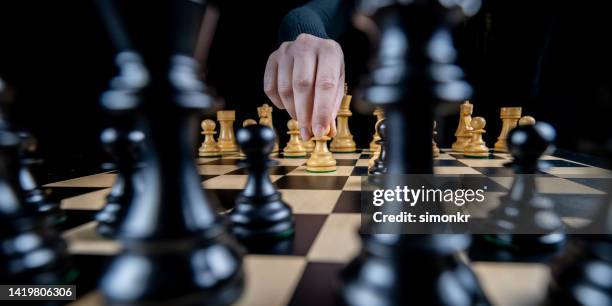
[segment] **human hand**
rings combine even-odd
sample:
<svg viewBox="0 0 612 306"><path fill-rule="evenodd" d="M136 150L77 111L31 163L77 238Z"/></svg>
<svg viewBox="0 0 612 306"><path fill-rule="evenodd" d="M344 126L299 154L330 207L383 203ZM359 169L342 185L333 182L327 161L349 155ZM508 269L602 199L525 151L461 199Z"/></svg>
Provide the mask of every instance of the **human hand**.
<svg viewBox="0 0 612 306"><path fill-rule="evenodd" d="M330 136L335 136L336 132L335 120L344 92L344 58L342 50L339 44L333 40L320 38L307 34L300 34L295 41L285 42L269 56L264 75L264 91L273 103L280 109L286 109L292 118L299 121L301 138L307 140L312 136L321 137L327 130L331 130Z"/></svg>

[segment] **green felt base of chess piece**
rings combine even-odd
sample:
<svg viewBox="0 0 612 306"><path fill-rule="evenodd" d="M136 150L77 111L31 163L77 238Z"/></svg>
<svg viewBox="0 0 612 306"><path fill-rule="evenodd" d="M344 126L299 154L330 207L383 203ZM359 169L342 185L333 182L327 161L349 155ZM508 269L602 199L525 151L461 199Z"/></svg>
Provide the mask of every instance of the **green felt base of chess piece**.
<svg viewBox="0 0 612 306"><path fill-rule="evenodd" d="M301 155L288 155L285 153L283 153L284 158L292 158L296 159L303 158L307 157L307 154Z"/></svg>

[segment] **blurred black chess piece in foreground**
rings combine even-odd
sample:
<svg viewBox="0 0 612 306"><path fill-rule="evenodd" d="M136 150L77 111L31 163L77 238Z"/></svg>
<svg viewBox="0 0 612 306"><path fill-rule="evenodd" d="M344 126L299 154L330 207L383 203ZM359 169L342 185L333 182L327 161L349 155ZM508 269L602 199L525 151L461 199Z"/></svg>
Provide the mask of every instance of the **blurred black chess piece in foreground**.
<svg viewBox="0 0 612 306"><path fill-rule="evenodd" d="M9 100L4 83L0 79L0 284L20 284L39 285L68 284L72 283L77 274L71 267L66 244L45 217L40 214L39 207L27 201L30 194L22 192L19 178L21 165L19 158L19 152L22 142L17 133L12 130L8 118L7 111Z"/></svg>

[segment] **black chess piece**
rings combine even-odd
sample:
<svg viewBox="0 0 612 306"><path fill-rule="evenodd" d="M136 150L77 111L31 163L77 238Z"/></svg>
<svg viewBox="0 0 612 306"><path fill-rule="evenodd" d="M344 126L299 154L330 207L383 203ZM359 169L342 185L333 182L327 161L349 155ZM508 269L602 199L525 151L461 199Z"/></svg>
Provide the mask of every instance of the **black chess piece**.
<svg viewBox="0 0 612 306"><path fill-rule="evenodd" d="M385 174L387 171L385 164L386 158L386 146L385 142L386 136L386 124L385 119L382 119L381 122L376 125L377 131L380 137L381 138L375 142L380 146L380 153L377 159L375 159L372 167L367 171L371 175L378 175Z"/></svg>
<svg viewBox="0 0 612 306"><path fill-rule="evenodd" d="M515 173L514 181L508 193L500 198L500 206L491 212L488 219L492 220L493 224L490 230L495 233L483 235L484 241L491 243L495 246L521 256L544 255L556 252L562 247L565 241L565 236L561 219L554 210L554 203L550 198L538 193L536 186L536 175L540 169L538 160L550 147L555 137L555 132L552 126L544 122L539 122L534 125L519 126L510 131L507 138L509 152L514 157L513 166Z"/></svg>
<svg viewBox="0 0 612 306"><path fill-rule="evenodd" d="M137 181L140 177L136 172L143 168L141 158L143 150L144 134L142 131L136 130L126 133L122 133L114 128L106 128L101 135L101 141L107 151L115 160L114 167L117 171L116 179L112 187L110 192L107 196L105 205L95 216L98 223L97 230L99 234L108 237L114 237L118 226L125 215L127 208L132 197L138 196L134 194L142 190Z"/></svg>
<svg viewBox="0 0 612 306"><path fill-rule="evenodd" d="M6 98L3 94L3 83L0 79L0 225L0 284L7 285L21 284L36 285L69 284L73 282L77 274L71 267L66 244L46 220L40 217L37 207L27 202L21 188L19 178L20 165L19 154L20 138L10 127L6 115Z"/></svg>
<svg viewBox="0 0 612 306"><path fill-rule="evenodd" d="M21 191L24 195L24 199L27 204L35 207L40 216L52 224L57 224L65 220L65 215L60 209L59 202L49 201L38 183L32 170L33 167L42 163L42 159L35 156L37 145L36 139L29 133L25 131L21 131L17 133L20 139L19 154L20 165L19 170L19 184Z"/></svg>
<svg viewBox="0 0 612 306"><path fill-rule="evenodd" d="M397 182L394 177L408 177L412 174L433 175L433 159L431 145L433 113L435 104L440 101L463 101L471 94L471 86L464 81L462 69L455 65L456 54L450 33L451 26L465 15L473 14L475 0L443 5L438 1L426 1L363 1L359 10L373 17L380 35L375 67L363 92L363 99L378 106L383 106L385 113L386 175L387 179L380 179L386 189L393 189ZM471 241L470 235L462 234L403 234L399 232L362 233L362 250L341 273L342 283L340 298L343 304L353 306L372 305L489 305L480 287L478 280L467 264L459 258L459 254L467 249ZM410 233L410 226L401 228Z"/></svg>
<svg viewBox="0 0 612 306"><path fill-rule="evenodd" d="M102 105L119 120L132 121L144 134L143 168L132 175L142 190L131 196L125 216L116 230L116 238L123 245L122 252L113 259L101 280L100 288L106 303L113 305L229 305L237 299L243 290L242 249L227 232L222 219L216 212L217 203L214 198L203 189L193 156L198 119L204 111L210 111L215 103L205 84L199 79L200 71L196 60L191 57L194 52L196 39L202 23L203 3L183 0L150 2L146 11L138 10L138 16L131 15L138 23L129 23L138 35L130 36L109 1L98 1L101 13L114 18L105 18L115 45L122 51L117 56L129 54L120 64L121 71L130 75L112 82L111 90L102 95ZM124 48L131 45L131 38L137 39L140 52Z"/></svg>
<svg viewBox="0 0 612 306"><path fill-rule="evenodd" d="M244 190L238 195L234 209L229 214L232 232L238 239L246 241L273 240L283 239L291 236L294 232L292 210L287 204L283 202L281 194L272 183L269 176L269 167L276 162L269 159L269 155L273 150L276 137L273 129L262 125L251 125L237 131L236 139L240 147L246 156L246 160L243 163L248 171L248 178Z"/></svg>
<svg viewBox="0 0 612 306"><path fill-rule="evenodd" d="M551 262L551 282L549 288L549 299L551 305L585 306L612 305L612 266L612 193L612 183L608 180L607 195L602 204L601 208L591 224L585 229L583 234L571 236L563 253ZM612 140L609 140L607 149L608 165L612 167Z"/></svg>

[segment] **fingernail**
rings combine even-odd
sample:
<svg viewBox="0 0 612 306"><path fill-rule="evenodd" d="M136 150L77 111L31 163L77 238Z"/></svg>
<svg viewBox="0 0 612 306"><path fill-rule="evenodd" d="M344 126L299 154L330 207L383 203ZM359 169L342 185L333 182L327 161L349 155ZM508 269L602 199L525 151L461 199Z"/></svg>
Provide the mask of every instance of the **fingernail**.
<svg viewBox="0 0 612 306"><path fill-rule="evenodd" d="M321 137L326 135L324 135L325 131L325 127L322 125L315 125L313 132L314 132L315 137Z"/></svg>
<svg viewBox="0 0 612 306"><path fill-rule="evenodd" d="M303 140L307 140L311 137L308 136L310 136L307 128L302 127L301 129L300 127L300 133Z"/></svg>

